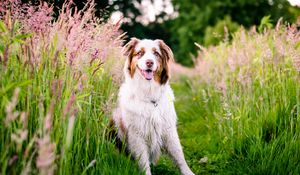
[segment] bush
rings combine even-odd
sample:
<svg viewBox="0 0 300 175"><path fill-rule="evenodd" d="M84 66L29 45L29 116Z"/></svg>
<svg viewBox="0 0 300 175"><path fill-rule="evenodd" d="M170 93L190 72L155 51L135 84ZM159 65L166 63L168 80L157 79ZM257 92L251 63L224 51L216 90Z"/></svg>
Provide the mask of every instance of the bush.
<svg viewBox="0 0 300 175"><path fill-rule="evenodd" d="M239 26L239 24L231 20L230 16L226 16L223 20L218 20L214 26L210 26L205 29L204 41L204 45L208 46L211 45L216 45L222 41L226 40L230 40L232 39L231 35L238 30Z"/></svg>

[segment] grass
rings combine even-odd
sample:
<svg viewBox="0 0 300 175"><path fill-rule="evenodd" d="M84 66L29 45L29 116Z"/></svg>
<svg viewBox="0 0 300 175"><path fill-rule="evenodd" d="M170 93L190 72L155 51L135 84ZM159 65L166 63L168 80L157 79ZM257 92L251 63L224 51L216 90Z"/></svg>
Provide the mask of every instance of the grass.
<svg viewBox="0 0 300 175"><path fill-rule="evenodd" d="M104 108L107 102L113 97L110 95L116 92L116 85L113 84L111 76L104 70L100 71L97 76L93 75L93 69L87 70L84 87L80 91L78 88L80 81L77 76L79 72L74 71L72 67L65 65L62 60L54 66L50 55L45 55L39 67L34 68L33 70L16 59L10 58L5 68L2 64L0 70L1 74L0 85L1 100L0 115L1 124L0 127L1 139L0 146L1 154L0 158L1 170L1 174L20 174L20 172L30 170L30 173L47 172L53 168L57 174L138 174L138 170L134 162L123 155L118 153L113 144L105 139L105 127L109 117ZM14 89L20 89L18 97L15 95L16 99L16 103L12 111L16 117L10 117L6 111L13 98ZM16 113L25 112L24 118ZM97 165L89 164L95 160ZM23 140L21 133L26 133ZM17 139L13 140L13 135L16 135ZM48 135L51 139L47 141ZM53 159L53 162L46 162Z"/></svg>
<svg viewBox="0 0 300 175"><path fill-rule="evenodd" d="M257 84L253 84L253 90L247 93L240 89L231 89L225 100L222 96L222 93L211 87L197 85L196 88L188 82L174 85L175 92L177 92L178 101L176 106L178 110L179 120L179 131L182 143L185 149L185 154L196 174L298 174L300 169L299 159L300 155L299 149L299 118L298 120L300 106L299 95L300 90L299 85L293 78L289 77L283 82L265 84L262 86ZM204 163L200 163L201 158L207 157L208 161Z"/></svg>
<svg viewBox="0 0 300 175"><path fill-rule="evenodd" d="M299 118L300 110L299 61L299 56L294 53L299 53L299 32L294 31L292 27L288 29L278 24L276 29L269 30L262 33L253 33L242 30L235 34L234 39L230 44L226 42L212 48L204 49L200 56L198 64L195 71L196 77L192 78L184 77L172 86L177 97L176 107L179 119L178 126L180 137L189 163L196 174L300 174L300 155L299 146L300 122ZM280 53L280 49L286 51Z"/></svg>
<svg viewBox="0 0 300 175"><path fill-rule="evenodd" d="M116 150L113 142L106 140L106 128L117 90L117 84L113 81L112 72L108 69L110 60L116 60L119 53L121 40L117 37L121 35L115 31L113 25L96 23L92 15L87 11L82 19L76 19L71 16L67 18L60 18L51 24L44 24L48 27L52 26L54 28L46 28L37 26L33 29L47 30L42 32L26 28L26 22L13 16L8 13L0 23L0 59L0 123L0 165L1 169L0 174L135 174L139 173L136 163ZM72 39L73 35L84 44L74 48L71 41L63 39ZM41 19L41 13L49 11L42 9L49 7L45 6L37 9L37 19ZM90 44L104 49L96 52L87 50ZM89 10L93 9L93 4L90 5ZM65 30L68 25L69 33ZM75 23L83 24L71 26ZM103 42L105 46L98 46ZM85 35L79 35L81 31ZM104 55L108 61L104 61ZM86 60L78 60L82 57ZM91 31L95 33L88 35Z"/></svg>
<svg viewBox="0 0 300 175"><path fill-rule="evenodd" d="M92 11L87 10L83 19L59 18L58 20L33 29L28 28L26 21L8 15L0 23L0 151L0 160L1 174L141 174L135 161L118 152L113 143L106 138L106 127L115 103L119 83L111 64L119 64L121 38L116 26L98 23L93 20ZM300 174L300 124L299 115L300 111L299 60L299 32L280 24L274 29L267 29L263 33L249 32L242 29L234 35L230 43L226 41L217 46L202 50L192 76L182 78L172 83L176 98L175 104L178 116L178 129L187 162L196 174ZM156 166L152 166L152 174L180 174L178 169L167 156L163 156ZM85 44L76 45L79 41ZM48 30L42 34L40 30ZM69 26L77 23L82 25ZM93 9L92 5L86 9ZM73 32L66 32L66 28Z"/></svg>
<svg viewBox="0 0 300 175"><path fill-rule="evenodd" d="M48 169L55 165L55 169L58 174L91 174L95 173L108 174L139 174L135 164L123 155L118 153L113 144L105 139L105 128L108 118L101 108L115 90L111 78L105 72L101 73L99 77L91 76L87 81L90 87L76 93L76 99L71 107L78 110L75 115L63 114L64 110L72 95L72 90L77 82L73 77L71 68L67 67L63 70L55 73L43 68L36 70L33 75L28 75L23 66L18 63L9 62L7 67L1 73L1 93L5 95L1 95L1 121L3 121L0 128L1 132L1 166L2 174L19 174L22 170L26 171L26 167L29 163L31 173L37 174L36 166L40 163L34 163L35 157L46 156L44 160L37 158L44 166L39 167L39 169ZM18 87L20 92L14 112L26 110L26 117L24 122L21 118L16 118L7 125L3 123L6 121L5 106L11 98L13 90ZM54 97L50 89L52 83L58 78L62 78L63 76L61 93L61 97ZM28 131L27 137L20 143L15 143L11 136L19 130ZM46 117L51 112L51 121L47 124ZM48 135L51 137L50 143L44 143ZM45 160L54 158L54 162L48 164ZM52 151L48 144L54 144L55 148ZM74 126L70 126L70 121L74 118ZM96 165L89 165L94 160L96 161ZM52 100L56 101L52 108ZM71 141L68 140L68 134L71 139ZM51 125L46 129L46 125ZM11 158L16 156L16 160Z"/></svg>

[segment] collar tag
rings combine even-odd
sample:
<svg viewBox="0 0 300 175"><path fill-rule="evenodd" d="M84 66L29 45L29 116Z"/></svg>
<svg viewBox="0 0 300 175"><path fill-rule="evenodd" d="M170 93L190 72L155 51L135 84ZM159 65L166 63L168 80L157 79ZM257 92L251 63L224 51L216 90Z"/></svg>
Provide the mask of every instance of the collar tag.
<svg viewBox="0 0 300 175"><path fill-rule="evenodd" d="M156 101L152 100L151 99L151 104L152 102L155 108L156 106L157 108L158 104Z"/></svg>

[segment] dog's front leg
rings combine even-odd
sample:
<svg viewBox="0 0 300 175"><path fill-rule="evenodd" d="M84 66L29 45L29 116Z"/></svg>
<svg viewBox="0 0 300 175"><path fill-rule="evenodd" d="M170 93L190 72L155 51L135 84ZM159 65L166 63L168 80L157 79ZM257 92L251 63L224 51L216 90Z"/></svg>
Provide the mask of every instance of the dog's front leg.
<svg viewBox="0 0 300 175"><path fill-rule="evenodd" d="M177 131L176 127L172 127L170 128L169 128L167 133L164 138L164 142L165 148L168 153L173 160L175 164L179 167L182 174L185 175L193 175L195 174L191 171L186 162L184 156L180 142L177 132Z"/></svg>
<svg viewBox="0 0 300 175"><path fill-rule="evenodd" d="M128 132L128 147L132 155L138 162L139 166L141 170L145 171L146 175L151 175L150 166L149 155L149 151L144 139L140 136L137 134Z"/></svg>

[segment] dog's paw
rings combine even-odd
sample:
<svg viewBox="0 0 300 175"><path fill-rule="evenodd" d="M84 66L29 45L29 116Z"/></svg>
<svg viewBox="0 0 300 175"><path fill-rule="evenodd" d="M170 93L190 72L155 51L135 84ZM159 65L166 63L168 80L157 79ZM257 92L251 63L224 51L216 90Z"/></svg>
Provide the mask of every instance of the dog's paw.
<svg viewBox="0 0 300 175"><path fill-rule="evenodd" d="M195 175L190 169L186 169L182 171L182 175Z"/></svg>

